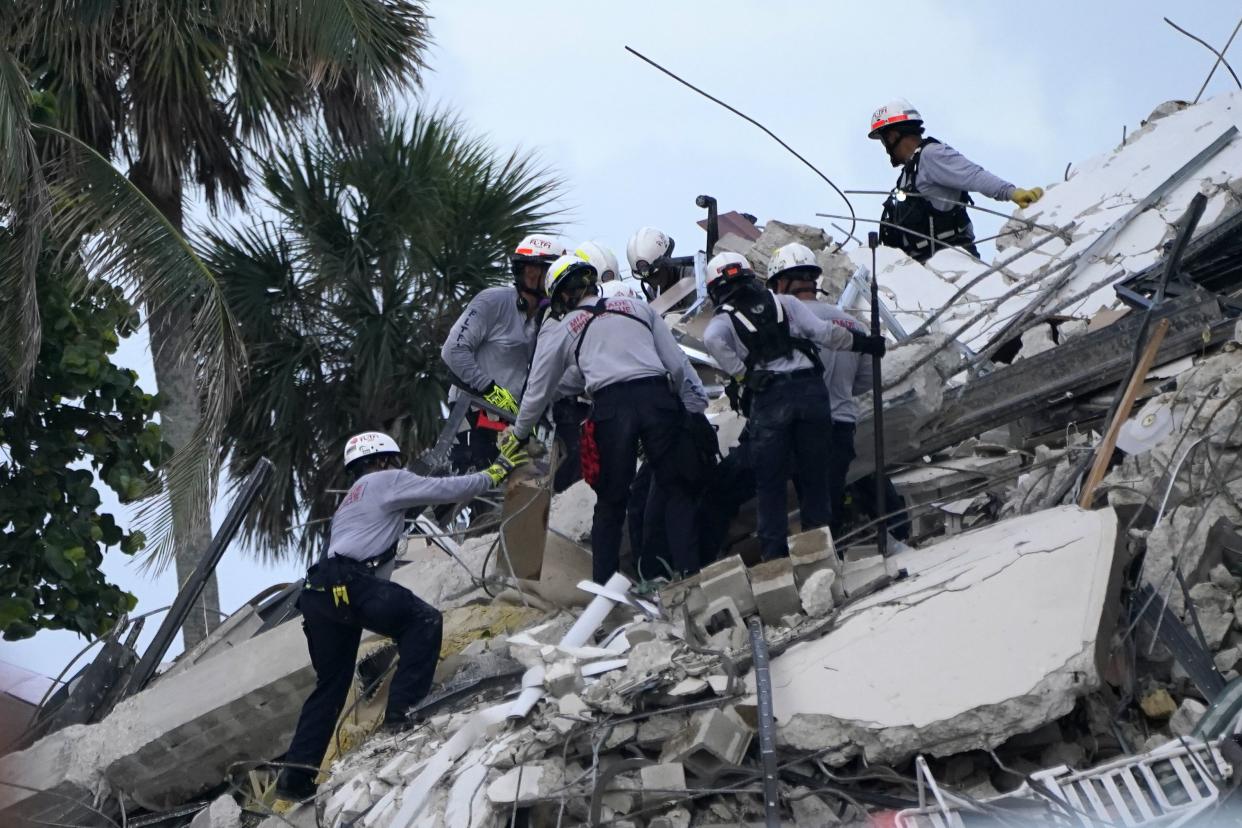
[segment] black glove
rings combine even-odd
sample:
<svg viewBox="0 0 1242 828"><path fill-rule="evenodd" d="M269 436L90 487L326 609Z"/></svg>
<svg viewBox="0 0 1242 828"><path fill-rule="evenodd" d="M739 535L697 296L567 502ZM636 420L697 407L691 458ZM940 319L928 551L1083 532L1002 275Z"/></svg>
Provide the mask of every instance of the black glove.
<svg viewBox="0 0 1242 828"><path fill-rule="evenodd" d="M877 358L882 358L886 352L886 342L883 336L874 336L851 330L853 338L853 343L850 350L854 352L870 355Z"/></svg>

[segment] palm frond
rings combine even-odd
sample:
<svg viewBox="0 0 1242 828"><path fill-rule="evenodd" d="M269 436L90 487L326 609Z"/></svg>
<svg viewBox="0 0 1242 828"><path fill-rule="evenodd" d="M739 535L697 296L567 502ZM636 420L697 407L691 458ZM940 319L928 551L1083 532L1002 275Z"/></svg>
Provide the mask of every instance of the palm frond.
<svg viewBox="0 0 1242 828"><path fill-rule="evenodd" d="M37 361L41 336L41 324L37 296L37 266L42 247L43 231L48 219L48 193L31 127L30 115L32 107L31 87L16 57L10 51L0 50L0 147L6 148L0 155L0 215L11 228L17 243L5 246L5 253L0 256L0 294L6 298L0 318L6 341L3 346L3 378L0 382L0 395L12 401L21 400Z"/></svg>
<svg viewBox="0 0 1242 828"><path fill-rule="evenodd" d="M270 457L277 466L276 483L245 524L248 541L268 557L279 557L296 550L309 557L320 547L337 500L331 491L348 485L338 457L348 434L366 428L389 429L411 453L435 439L448 381L438 351L450 325L476 291L507 278L507 254L524 234L553 227L560 180L526 153L499 155L450 113L432 111L384 125L375 140L359 146L344 147L324 130L268 157L259 168L277 219L210 237L206 257L220 278L252 357L244 393L247 405L233 414L225 442L231 474L239 480L261 455Z"/></svg>
<svg viewBox="0 0 1242 828"><path fill-rule="evenodd" d="M193 391L202 403L202 422L189 441L179 448L163 469L164 493L148 502L140 511L140 525L152 541L145 553L147 562L157 568L167 564L184 527L208 514L214 492L222 430L244 380L245 349L217 279L181 233L131 182L90 146L55 127L36 125L34 129L59 143L60 150L48 176L53 206L49 230L66 243L57 248L80 251L80 255L64 255L58 265L85 280L86 274L107 279L124 287L132 302L157 310L182 303L192 308L192 326L184 351L175 358L195 364L199 387Z"/></svg>

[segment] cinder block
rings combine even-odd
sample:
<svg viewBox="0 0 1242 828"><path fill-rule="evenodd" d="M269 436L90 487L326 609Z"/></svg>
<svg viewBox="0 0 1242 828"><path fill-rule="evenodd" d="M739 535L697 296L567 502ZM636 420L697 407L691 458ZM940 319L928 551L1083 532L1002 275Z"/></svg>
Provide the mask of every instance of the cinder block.
<svg viewBox="0 0 1242 828"><path fill-rule="evenodd" d="M750 575L753 594L759 613L765 624L772 625L782 624L782 617L802 613L802 606L794 576L792 564L789 558L779 558L758 564L750 570Z"/></svg>
<svg viewBox="0 0 1242 828"><path fill-rule="evenodd" d="M677 797L676 792L683 792L687 789L684 764L677 762L652 765L641 768L640 776L643 793L643 804L646 806Z"/></svg>
<svg viewBox="0 0 1242 828"><path fill-rule="evenodd" d="M789 558L793 566L795 580L800 588L815 572L827 569L835 570L840 577L839 568L840 564L836 552L833 537L828 527L821 527L795 535L789 539Z"/></svg>
<svg viewBox="0 0 1242 828"><path fill-rule="evenodd" d="M746 568L740 557L733 556L715 562L702 570L700 574L700 584L707 604L711 605L717 598L730 598L743 618L756 612L755 600Z"/></svg>
<svg viewBox="0 0 1242 828"><path fill-rule="evenodd" d="M729 649L738 649L746 646L748 633L740 612L732 598L720 597L710 603L699 613L692 617L694 622L704 634L709 648L718 650Z"/></svg>
<svg viewBox="0 0 1242 828"><path fill-rule="evenodd" d="M694 775L703 778L711 778L722 766L739 764L744 755L753 736L753 731L741 718L732 707L698 712L692 717L689 726L667 743L659 758L662 764L679 762Z"/></svg>

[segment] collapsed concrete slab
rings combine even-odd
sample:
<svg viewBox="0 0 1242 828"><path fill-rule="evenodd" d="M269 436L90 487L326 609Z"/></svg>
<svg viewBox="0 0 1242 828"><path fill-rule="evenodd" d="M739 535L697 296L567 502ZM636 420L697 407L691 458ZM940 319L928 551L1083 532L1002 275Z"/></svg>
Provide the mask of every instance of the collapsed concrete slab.
<svg viewBox="0 0 1242 828"><path fill-rule="evenodd" d="M314 674L300 623L285 623L172 676L164 678L120 704L103 722L59 730L23 751L0 757L0 824L17 817L80 824L107 822L86 807L119 791L146 809L163 809L185 801L219 784L233 762L278 756L290 739L301 704L314 685ZM395 570L392 580L423 596L429 592L424 570L415 564ZM454 646L463 625L476 624L471 606L445 615L445 648ZM461 566L437 551L448 567ZM24 786L3 785L3 780Z"/></svg>
<svg viewBox="0 0 1242 828"><path fill-rule="evenodd" d="M817 640L795 645L772 661L771 670L780 738L791 747L810 750L833 749L828 759L838 764L862 752L869 761L896 762L920 751L940 756L998 745L1014 734L1030 731L1071 711L1075 699L1099 685L1099 661L1114 623L1119 567L1117 520L1111 509L1092 512L1066 507L995 524L922 549L902 552L889 561L891 570L905 569L911 576L842 609L832 632Z"/></svg>

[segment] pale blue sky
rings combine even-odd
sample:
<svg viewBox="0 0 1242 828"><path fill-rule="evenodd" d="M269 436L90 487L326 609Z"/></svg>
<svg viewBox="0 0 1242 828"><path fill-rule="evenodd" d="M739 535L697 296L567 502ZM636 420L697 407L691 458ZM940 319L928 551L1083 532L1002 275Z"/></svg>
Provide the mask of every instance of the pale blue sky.
<svg viewBox="0 0 1242 828"><path fill-rule="evenodd" d="M722 209L826 226L815 212L847 212L835 193L758 130L643 64L622 49L632 46L764 123L834 179L841 188L887 189L896 177L879 147L865 137L870 112L892 97L906 97L922 111L931 133L1019 187L1059 181L1067 165L1112 148L1162 101L1193 98L1215 58L1161 21L1163 15L1220 47L1242 13L1241 3L1069 2L745 2L508 2L504 0L429 1L435 45L421 101L452 107L500 149L530 148L567 180L568 240L596 238L614 247L624 264L624 242L639 225L653 224L675 236L681 253L703 246L695 195L714 194ZM299 565L260 566L233 547L219 568L222 606L230 612L268 585L298 577ZM0 658L53 676L85 642L68 632L43 632L28 642L0 642ZM104 561L108 576L139 596L139 613L171 603L176 588L171 571L154 578L141 574L118 552ZM154 390L144 338L125 343L120 360L143 373L145 387ZM1205 96L1236 88L1224 68L1218 70ZM879 200L860 196L854 202L860 216L877 217ZM990 234L1000 220L975 218L981 234ZM1242 70L1242 47L1234 46L1232 60ZM229 506L225 499L216 508L217 521Z"/></svg>

